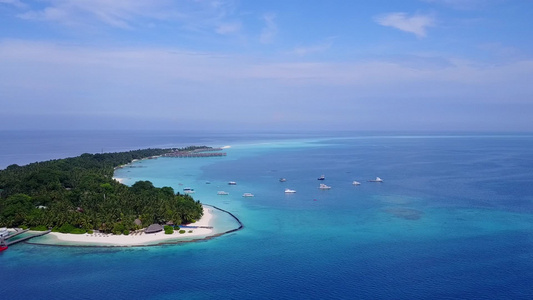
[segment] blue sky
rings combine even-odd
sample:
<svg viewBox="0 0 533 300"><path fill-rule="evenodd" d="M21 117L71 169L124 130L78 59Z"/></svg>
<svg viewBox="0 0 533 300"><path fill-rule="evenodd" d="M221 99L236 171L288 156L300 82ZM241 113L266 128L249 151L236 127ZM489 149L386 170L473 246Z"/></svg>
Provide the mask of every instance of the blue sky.
<svg viewBox="0 0 533 300"><path fill-rule="evenodd" d="M429 0L367 1L347 0L313 1L139 0L135 1L117 0L0 0L0 129L104 129L297 130L352 130L533 131L533 17L533 0Z"/></svg>

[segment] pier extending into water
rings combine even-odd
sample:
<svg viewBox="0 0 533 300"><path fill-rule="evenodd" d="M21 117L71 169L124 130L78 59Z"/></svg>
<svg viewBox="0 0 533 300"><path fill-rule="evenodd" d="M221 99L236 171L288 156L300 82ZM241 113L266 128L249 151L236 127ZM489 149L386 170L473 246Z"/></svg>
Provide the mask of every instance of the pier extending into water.
<svg viewBox="0 0 533 300"><path fill-rule="evenodd" d="M188 158L195 157L218 157L225 156L228 154L225 152L219 152L223 150L222 148L199 148L201 149L187 150L180 150L171 152L163 155L163 156L170 157Z"/></svg>
<svg viewBox="0 0 533 300"><path fill-rule="evenodd" d="M10 241L9 240L16 236L17 236L30 230L28 229L24 230L22 230L18 231L13 234L6 236L8 237L3 238L4 241L6 246L8 246L8 247L17 243L23 242L33 238L45 235L51 232L51 230L49 230L36 234L18 239Z"/></svg>

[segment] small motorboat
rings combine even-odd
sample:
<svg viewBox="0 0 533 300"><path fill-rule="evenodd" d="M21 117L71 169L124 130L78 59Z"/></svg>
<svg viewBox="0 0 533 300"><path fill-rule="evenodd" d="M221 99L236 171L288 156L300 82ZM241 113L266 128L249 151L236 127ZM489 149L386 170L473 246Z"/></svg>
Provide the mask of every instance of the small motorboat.
<svg viewBox="0 0 533 300"><path fill-rule="evenodd" d="M229 193L224 191L219 191L218 190L217 195L229 195Z"/></svg>
<svg viewBox="0 0 533 300"><path fill-rule="evenodd" d="M324 190L331 189L331 186L329 186L325 184L320 184L319 189L320 189Z"/></svg>
<svg viewBox="0 0 533 300"><path fill-rule="evenodd" d="M244 192L243 197L253 197L255 196L251 193L245 193Z"/></svg>
<svg viewBox="0 0 533 300"><path fill-rule="evenodd" d="M228 181L228 185L234 185L238 184L234 181L230 181L229 183Z"/></svg>
<svg viewBox="0 0 533 300"><path fill-rule="evenodd" d="M284 178L280 178L279 181L282 182L286 182L286 179Z"/></svg>
<svg viewBox="0 0 533 300"><path fill-rule="evenodd" d="M188 187L183 189L184 193L189 194L195 193L194 189Z"/></svg>
<svg viewBox="0 0 533 300"><path fill-rule="evenodd" d="M285 189L285 193L289 194L292 193L296 193L296 191L291 189L287 189L289 188Z"/></svg>
<svg viewBox="0 0 533 300"><path fill-rule="evenodd" d="M317 177L317 180L325 180L325 175L321 175L318 179Z"/></svg>
<svg viewBox="0 0 533 300"><path fill-rule="evenodd" d="M353 185L360 185L361 183L357 181L353 181L352 184Z"/></svg>
<svg viewBox="0 0 533 300"><path fill-rule="evenodd" d="M373 180L367 180L370 182L379 182L380 183L384 181L379 177L375 177L377 178Z"/></svg>

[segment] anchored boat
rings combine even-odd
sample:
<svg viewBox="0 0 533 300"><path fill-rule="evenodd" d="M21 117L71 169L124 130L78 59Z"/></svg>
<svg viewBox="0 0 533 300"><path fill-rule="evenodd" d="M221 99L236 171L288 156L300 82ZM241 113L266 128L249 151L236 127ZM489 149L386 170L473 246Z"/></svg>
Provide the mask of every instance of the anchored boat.
<svg viewBox="0 0 533 300"><path fill-rule="evenodd" d="M183 189L184 193L189 194L191 194L195 192L194 189L188 187Z"/></svg>
<svg viewBox="0 0 533 300"><path fill-rule="evenodd" d="M331 189L331 186L329 186L325 184L320 184L319 188L323 190Z"/></svg>

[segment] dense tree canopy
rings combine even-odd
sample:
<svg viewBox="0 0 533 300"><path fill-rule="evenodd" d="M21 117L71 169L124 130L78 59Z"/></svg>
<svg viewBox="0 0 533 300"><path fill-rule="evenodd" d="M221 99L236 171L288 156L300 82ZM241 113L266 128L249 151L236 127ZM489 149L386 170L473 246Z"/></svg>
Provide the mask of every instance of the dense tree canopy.
<svg viewBox="0 0 533 300"><path fill-rule="evenodd" d="M129 187L112 179L115 167L128 163L135 159L140 159L164 154L170 151L165 149L146 149L119 153L85 154L77 157L33 163L25 166L11 165L4 170L0 170L0 226L52 227L59 231L66 230L100 230L106 232L120 233L145 227L153 223L163 223L171 221L175 224L191 222L200 218L202 214L202 208L199 201L195 201L188 195L175 194L171 187L156 188L150 181L140 181Z"/></svg>

